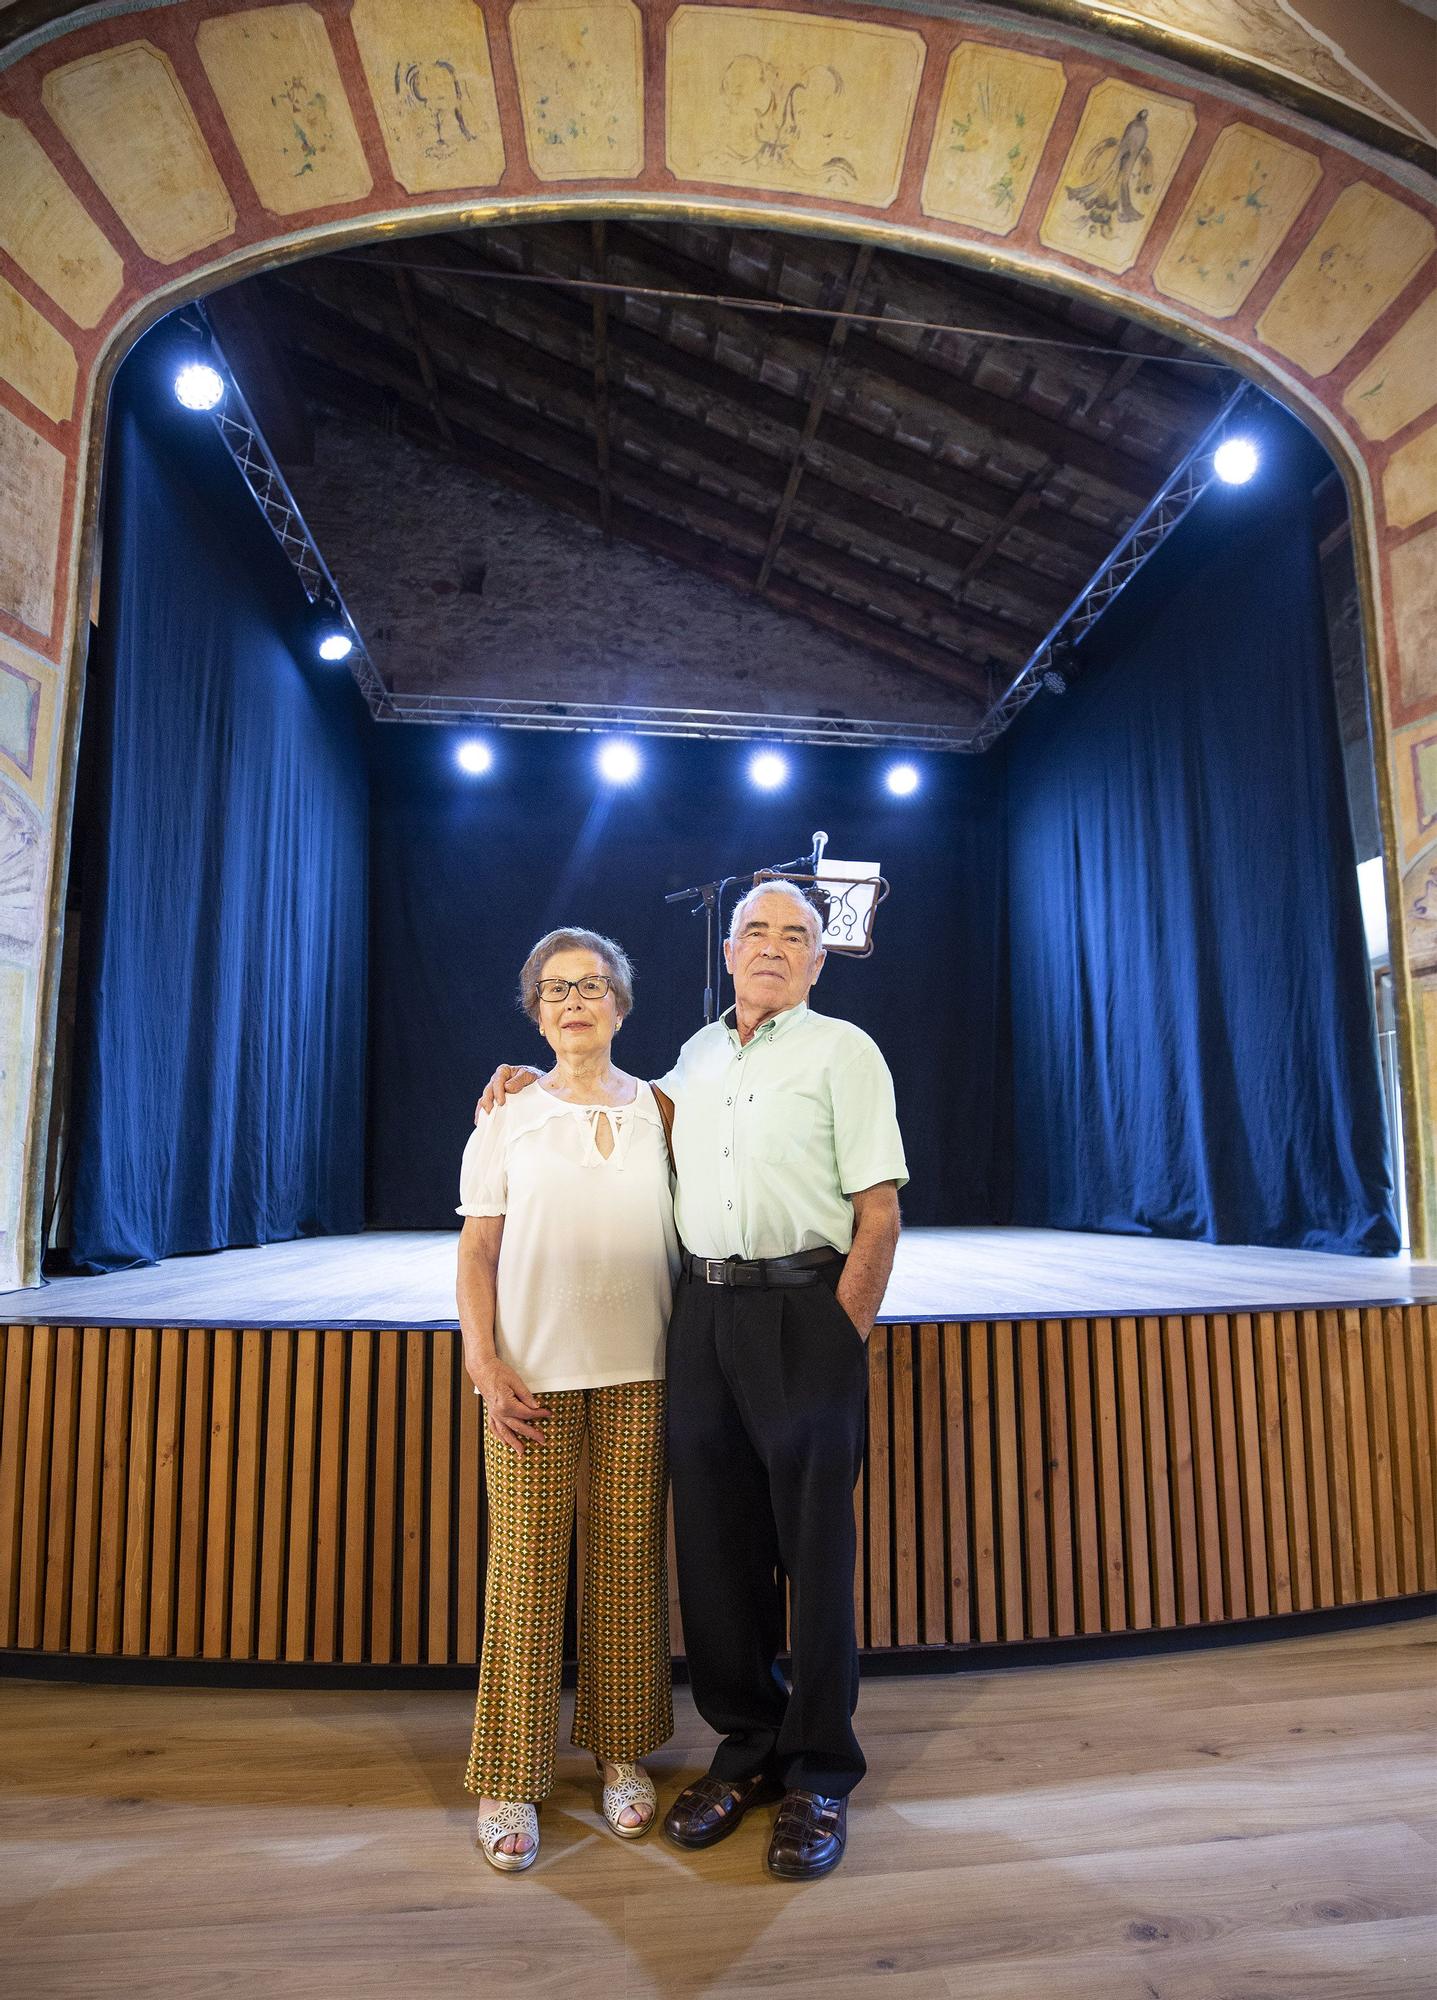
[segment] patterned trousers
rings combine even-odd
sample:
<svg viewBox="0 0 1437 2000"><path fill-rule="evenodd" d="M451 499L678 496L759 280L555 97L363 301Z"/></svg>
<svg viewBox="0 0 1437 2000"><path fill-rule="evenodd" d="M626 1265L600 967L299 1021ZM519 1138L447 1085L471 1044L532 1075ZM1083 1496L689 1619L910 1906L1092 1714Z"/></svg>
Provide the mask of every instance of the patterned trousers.
<svg viewBox="0 0 1437 2000"><path fill-rule="evenodd" d="M560 1693L564 1610L580 1446L588 1432L590 1475L587 1539L580 1585L579 1668L572 1741L613 1762L641 1758L668 1739L673 1730L666 1552L665 1384L647 1381L539 1395L550 1414L543 1444L518 1455L483 1426L489 1539L483 1644L472 1746L464 1787L493 1799L539 1802L551 1789Z"/></svg>

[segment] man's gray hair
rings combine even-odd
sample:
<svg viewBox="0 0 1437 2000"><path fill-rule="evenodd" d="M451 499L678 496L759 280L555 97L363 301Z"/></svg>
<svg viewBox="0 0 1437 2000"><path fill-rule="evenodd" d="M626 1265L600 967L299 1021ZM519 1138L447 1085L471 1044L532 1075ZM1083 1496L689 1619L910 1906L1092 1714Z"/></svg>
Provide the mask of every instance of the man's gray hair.
<svg viewBox="0 0 1437 2000"><path fill-rule="evenodd" d="M824 921L814 902L793 882L786 880L768 880L755 883L739 900L732 913L729 932L730 942L737 940L744 915L751 904L765 895L776 894L792 900L804 914L806 922L811 926L815 945L821 945Z"/></svg>
<svg viewBox="0 0 1437 2000"><path fill-rule="evenodd" d="M616 942L605 936L583 928L559 928L551 931L539 939L526 957L519 979L519 1005L537 1027L540 1020L538 986L544 965L556 954L571 951L589 951L601 960L611 981L621 1020L632 1010L634 971L628 956Z"/></svg>

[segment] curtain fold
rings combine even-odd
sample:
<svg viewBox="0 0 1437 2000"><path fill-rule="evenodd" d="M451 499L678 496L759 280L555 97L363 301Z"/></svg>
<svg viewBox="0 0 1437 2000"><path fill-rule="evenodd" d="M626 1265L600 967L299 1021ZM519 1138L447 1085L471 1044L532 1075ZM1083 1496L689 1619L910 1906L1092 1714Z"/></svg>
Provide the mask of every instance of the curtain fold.
<svg viewBox="0 0 1437 2000"><path fill-rule="evenodd" d="M309 663L314 637L303 595L208 419L178 411L164 379L164 327L139 346L116 381L107 458L102 607L86 692L88 791L76 816L81 957L75 1055L73 1256L82 1269L109 1270L185 1252L362 1228L368 794L362 705L347 671Z"/></svg>
<svg viewBox="0 0 1437 2000"><path fill-rule="evenodd" d="M1033 703L1007 741L1016 1222L1382 1255L1398 1248L1373 1012L1311 511L1317 449L1293 423L1269 435L1262 474L1250 489L1213 489L1081 646L1082 677L1064 698Z"/></svg>

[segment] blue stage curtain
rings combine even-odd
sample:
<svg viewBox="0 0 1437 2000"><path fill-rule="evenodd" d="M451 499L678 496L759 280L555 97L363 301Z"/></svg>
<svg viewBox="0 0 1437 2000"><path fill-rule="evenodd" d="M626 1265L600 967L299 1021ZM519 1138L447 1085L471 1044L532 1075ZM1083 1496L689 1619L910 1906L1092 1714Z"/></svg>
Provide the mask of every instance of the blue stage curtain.
<svg viewBox="0 0 1437 2000"><path fill-rule="evenodd" d="M1309 497L1322 461L1293 423L1270 425L1262 474L1245 490L1214 488L1081 646L1082 676L1067 696L1035 700L1007 740L1016 1222L1382 1255L1398 1248L1369 984Z"/></svg>
<svg viewBox="0 0 1437 2000"><path fill-rule="evenodd" d="M81 945L73 1123L73 1257L86 1270L118 1269L168 1255L362 1228L367 948L367 790L362 707L348 672L311 661L314 634L303 595L208 419L179 412L162 377L166 338L161 327L125 363L113 399L104 517L102 614L86 694L85 785L76 820Z"/></svg>

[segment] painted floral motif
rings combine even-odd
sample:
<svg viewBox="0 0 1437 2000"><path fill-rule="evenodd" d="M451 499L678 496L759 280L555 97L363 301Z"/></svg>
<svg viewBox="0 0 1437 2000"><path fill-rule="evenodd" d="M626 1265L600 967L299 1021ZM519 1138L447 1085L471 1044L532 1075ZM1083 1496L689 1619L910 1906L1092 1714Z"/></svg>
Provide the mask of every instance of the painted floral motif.
<svg viewBox="0 0 1437 2000"><path fill-rule="evenodd" d="M756 167L836 192L848 191L857 181L856 169L841 147L836 129L845 88L842 74L830 64L818 64L790 78L783 75L775 65L750 52L732 60L719 84L724 112L724 146L728 164Z"/></svg>
<svg viewBox="0 0 1437 2000"><path fill-rule="evenodd" d="M1067 84L1062 66L1045 58L972 42L960 44L950 63L923 188L923 211L954 221L965 221L1002 236L1016 227Z"/></svg>
<svg viewBox="0 0 1437 2000"><path fill-rule="evenodd" d="M553 4L522 0L510 17L509 30L518 70L530 162L535 172L546 179L634 176L643 164L641 30L636 10L629 6Z"/></svg>

